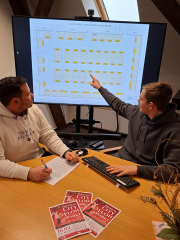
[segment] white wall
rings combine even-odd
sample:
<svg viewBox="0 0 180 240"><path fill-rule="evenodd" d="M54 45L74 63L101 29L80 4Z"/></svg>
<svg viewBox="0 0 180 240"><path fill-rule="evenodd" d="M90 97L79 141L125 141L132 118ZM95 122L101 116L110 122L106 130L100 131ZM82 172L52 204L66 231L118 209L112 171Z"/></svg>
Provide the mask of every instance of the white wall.
<svg viewBox="0 0 180 240"><path fill-rule="evenodd" d="M15 76L15 72L14 55L13 45L12 30L11 16L13 13L10 6L9 1L0 0L0 31L1 35L0 42L0 47L1 51L0 56L0 79L4 77L11 76Z"/></svg>
<svg viewBox="0 0 180 240"><path fill-rule="evenodd" d="M107 0L103 0L108 16L110 21L135 21L139 22L139 16L137 4L137 0L127 0L129 1L121 0L110 0L112 1Z"/></svg>

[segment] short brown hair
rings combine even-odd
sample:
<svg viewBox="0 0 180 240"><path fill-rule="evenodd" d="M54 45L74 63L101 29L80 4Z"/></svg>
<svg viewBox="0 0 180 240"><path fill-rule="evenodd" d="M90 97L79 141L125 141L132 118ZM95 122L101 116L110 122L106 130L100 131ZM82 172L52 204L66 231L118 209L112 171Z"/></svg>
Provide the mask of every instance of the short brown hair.
<svg viewBox="0 0 180 240"><path fill-rule="evenodd" d="M154 83L150 83L144 86L143 87L144 90L146 90L145 99L146 97L147 103L152 102L154 103L159 111L164 111L169 102L172 97L172 88L168 83L164 82L152 82Z"/></svg>
<svg viewBox="0 0 180 240"><path fill-rule="evenodd" d="M23 84L27 83L26 79L22 77L6 77L0 80L0 102L5 106L9 105L12 99L16 97L21 98L22 90L21 92L20 86Z"/></svg>

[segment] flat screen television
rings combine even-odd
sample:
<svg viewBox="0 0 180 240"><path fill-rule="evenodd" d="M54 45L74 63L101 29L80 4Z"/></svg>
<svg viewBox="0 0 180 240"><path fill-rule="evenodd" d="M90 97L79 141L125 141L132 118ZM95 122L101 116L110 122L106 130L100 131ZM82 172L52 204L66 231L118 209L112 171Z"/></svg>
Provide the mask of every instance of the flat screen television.
<svg viewBox="0 0 180 240"><path fill-rule="evenodd" d="M91 81L90 74L99 80L102 86L127 103L136 104L139 97L142 85L152 82L158 81L160 67L163 49L166 30L166 23L119 22L115 21L96 21L65 19L56 19L12 16L13 30L14 48L16 71L16 75L21 76L26 78L33 94L35 103L96 106L109 106L101 96L101 94L90 85Z"/></svg>

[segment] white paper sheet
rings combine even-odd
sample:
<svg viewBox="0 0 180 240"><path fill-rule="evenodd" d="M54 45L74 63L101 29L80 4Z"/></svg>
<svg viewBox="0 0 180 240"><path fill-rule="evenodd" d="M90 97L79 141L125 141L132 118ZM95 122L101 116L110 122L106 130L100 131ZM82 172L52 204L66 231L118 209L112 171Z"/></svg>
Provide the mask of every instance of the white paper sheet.
<svg viewBox="0 0 180 240"><path fill-rule="evenodd" d="M52 172L49 178L43 181L52 185L54 185L63 178L67 175L79 165L81 163L71 163L71 162L66 160L66 159L59 157L57 157L46 163L47 167L52 169Z"/></svg>

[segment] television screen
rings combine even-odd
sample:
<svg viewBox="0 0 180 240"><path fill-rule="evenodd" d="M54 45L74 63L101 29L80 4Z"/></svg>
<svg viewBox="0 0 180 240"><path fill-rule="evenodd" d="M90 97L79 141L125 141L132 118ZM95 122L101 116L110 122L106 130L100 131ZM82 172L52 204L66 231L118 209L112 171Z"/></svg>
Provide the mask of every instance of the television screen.
<svg viewBox="0 0 180 240"><path fill-rule="evenodd" d="M141 86L150 82L158 81L161 60L166 29L166 24L158 23L147 23L104 21L72 20L73 19L55 19L23 17L12 16L13 26L14 47L16 68L16 75L21 76L26 78L33 94L35 103L60 104L98 106L109 106L99 92L90 85L92 80L90 74L99 80L102 86L127 103L136 104L140 94Z"/></svg>

